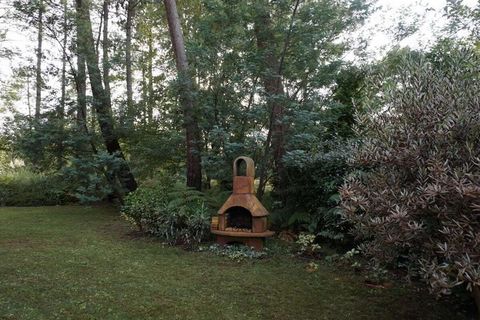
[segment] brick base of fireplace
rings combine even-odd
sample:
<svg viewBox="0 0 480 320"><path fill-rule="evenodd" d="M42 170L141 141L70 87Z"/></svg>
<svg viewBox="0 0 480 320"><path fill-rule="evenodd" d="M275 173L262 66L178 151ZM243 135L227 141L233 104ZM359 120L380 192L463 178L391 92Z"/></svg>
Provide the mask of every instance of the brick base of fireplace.
<svg viewBox="0 0 480 320"><path fill-rule="evenodd" d="M267 231L259 233L231 231L211 230L216 235L216 239L217 243L221 245L225 245L235 243L241 243L249 247L251 247L255 250L260 251L263 249L265 238L273 235L275 233L272 231Z"/></svg>
<svg viewBox="0 0 480 320"><path fill-rule="evenodd" d="M263 250L263 245L265 241L265 237L269 237L273 235L273 232L269 232L268 234L262 235L262 237L252 237L252 234L250 233L250 237L243 237L238 235L238 232L235 232L236 235L231 235L219 234L224 232L220 232L216 230L211 232L216 233L217 239L217 244L224 246L228 244L237 243L241 243L257 251Z"/></svg>

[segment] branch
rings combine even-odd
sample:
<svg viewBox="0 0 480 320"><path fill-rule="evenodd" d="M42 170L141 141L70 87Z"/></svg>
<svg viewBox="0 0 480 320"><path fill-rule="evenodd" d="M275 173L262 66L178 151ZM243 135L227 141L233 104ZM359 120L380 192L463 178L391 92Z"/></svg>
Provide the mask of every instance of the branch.
<svg viewBox="0 0 480 320"><path fill-rule="evenodd" d="M278 73L279 77L281 76L283 69L284 61L286 53L287 48L289 44L291 33L293 28L294 20L300 1L301 0L296 0L295 6L292 15L289 28L286 36L279 66Z"/></svg>

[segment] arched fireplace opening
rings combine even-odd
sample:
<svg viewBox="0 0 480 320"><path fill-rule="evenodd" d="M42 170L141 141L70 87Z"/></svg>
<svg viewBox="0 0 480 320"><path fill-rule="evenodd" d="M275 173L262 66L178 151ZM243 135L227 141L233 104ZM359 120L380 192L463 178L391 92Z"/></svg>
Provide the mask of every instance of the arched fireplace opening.
<svg viewBox="0 0 480 320"><path fill-rule="evenodd" d="M246 161L242 159L238 159L235 163L235 170L234 175L237 176L247 176L247 165Z"/></svg>
<svg viewBox="0 0 480 320"><path fill-rule="evenodd" d="M226 210L225 215L226 213L226 231L229 228L236 230L243 229L241 230L250 231L252 228L252 216L249 210L239 206L235 206Z"/></svg>

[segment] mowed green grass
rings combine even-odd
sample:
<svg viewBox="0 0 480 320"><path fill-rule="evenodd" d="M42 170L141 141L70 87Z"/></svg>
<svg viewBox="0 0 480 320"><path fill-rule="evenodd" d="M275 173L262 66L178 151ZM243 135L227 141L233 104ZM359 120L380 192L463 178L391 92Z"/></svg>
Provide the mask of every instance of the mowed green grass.
<svg viewBox="0 0 480 320"><path fill-rule="evenodd" d="M374 289L366 287L361 279L322 262L317 273L305 272L305 262L283 255L273 256L263 260L237 263L208 253L188 252L178 248L166 247L154 239L129 236L130 230L113 207L95 207L66 206L33 208L0 208L0 319L457 319L461 318L451 307L413 289L396 285L390 289Z"/></svg>

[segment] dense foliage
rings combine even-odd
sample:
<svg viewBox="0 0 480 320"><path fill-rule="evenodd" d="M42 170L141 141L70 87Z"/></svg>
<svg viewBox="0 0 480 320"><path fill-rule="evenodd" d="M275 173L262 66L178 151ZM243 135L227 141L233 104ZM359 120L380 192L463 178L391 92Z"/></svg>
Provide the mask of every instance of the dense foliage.
<svg viewBox="0 0 480 320"><path fill-rule="evenodd" d="M75 199L68 196L67 187L63 182L60 176L46 175L40 173L36 173L20 169L19 170L6 172L0 175L0 206L26 206L55 205L64 204Z"/></svg>
<svg viewBox="0 0 480 320"><path fill-rule="evenodd" d="M357 128L362 140L353 155L352 164L357 170L346 182L341 190L342 204L346 217L353 225L353 232L362 241L361 248L363 253L372 258L375 263L396 267L406 267L411 276L421 275L436 292L446 293L455 286L464 285L469 289L480 285L480 222L479 218L480 180L480 109L479 91L480 55L473 49L460 49L450 46L447 56L445 49L434 51L426 58L417 55L402 61L399 72L388 81L383 77L383 87L369 106L370 111L359 116Z"/></svg>
<svg viewBox="0 0 480 320"><path fill-rule="evenodd" d="M125 197L125 202L122 208L122 212L125 218L136 226L139 230L156 236L171 244L180 244L190 246L195 245L209 237L210 219L210 212L202 193L188 188L181 184L175 183L172 179L162 178L161 183L151 186L143 186L139 188Z"/></svg>

